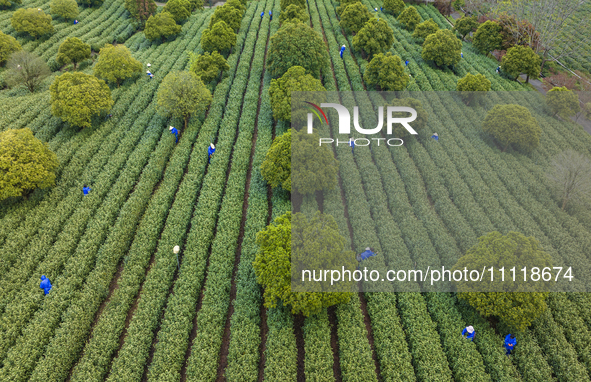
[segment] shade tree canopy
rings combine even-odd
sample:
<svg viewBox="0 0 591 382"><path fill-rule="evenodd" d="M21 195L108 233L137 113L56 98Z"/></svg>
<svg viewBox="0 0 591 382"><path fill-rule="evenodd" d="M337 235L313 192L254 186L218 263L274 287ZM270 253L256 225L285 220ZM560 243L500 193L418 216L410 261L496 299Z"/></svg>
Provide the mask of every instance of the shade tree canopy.
<svg viewBox="0 0 591 382"><path fill-rule="evenodd" d="M484 317L494 316L515 330L522 331L529 327L547 308L545 301L549 292L542 292L543 288L525 282L520 278L509 281L501 282L500 274L494 279L494 283L490 283L490 274L486 272L481 283L457 283L458 297L465 300L472 306ZM479 269L493 267L497 269L503 268L507 270L512 268L519 269L535 266L541 269L545 267L553 267L550 255L544 252L536 239L517 232L509 232L507 236L495 231L478 238L478 243L468 250L465 255L460 258L452 270ZM490 289L493 284L495 289Z"/></svg>
<svg viewBox="0 0 591 382"><path fill-rule="evenodd" d="M52 20L51 16L47 14L38 8L19 8L13 15L10 20L13 28L18 32L27 33L34 38L55 32L52 23L51 25Z"/></svg>
<svg viewBox="0 0 591 382"><path fill-rule="evenodd" d="M304 23L308 23L309 17L307 10L303 7L298 6L294 4L290 4L285 10L281 12L279 16L281 24L288 23L297 23L299 22Z"/></svg>
<svg viewBox="0 0 591 382"><path fill-rule="evenodd" d="M405 6L404 1L402 0L384 0L383 4L383 8L386 12L390 13L395 16L397 16L404 10Z"/></svg>
<svg viewBox="0 0 591 382"><path fill-rule="evenodd" d="M547 176L551 181L553 191L560 202L563 211L570 202L574 202L581 206L588 206L591 199L591 160L586 156L571 149L568 149L558 154L551 162L547 174Z"/></svg>
<svg viewBox="0 0 591 382"><path fill-rule="evenodd" d="M469 105L477 96L483 92L489 91L491 87L491 81L489 80L483 75L479 73L475 75L468 73L464 77L458 80L457 85L457 91L461 92L460 95L466 104Z"/></svg>
<svg viewBox="0 0 591 382"><path fill-rule="evenodd" d="M76 70L77 64L91 57L91 50L90 45L84 43L79 39L75 37L69 37L59 46L57 58L57 62L61 65L66 65L72 63L74 67L74 70Z"/></svg>
<svg viewBox="0 0 591 382"><path fill-rule="evenodd" d="M273 220L275 221L257 234L256 241L258 248L253 265L258 283L264 287L264 305L269 308L276 307L279 300L285 306L290 306L292 314L301 314L308 316L319 313L325 308L341 303L349 302L352 293L343 293L326 291L310 292L291 292L292 280L301 280L301 276L297 274L303 264L312 264L320 269L336 269L342 267L353 271L355 266L354 253L345 249L345 240L339 233L338 226L332 216L318 212L309 219L302 213L293 214L289 211Z"/></svg>
<svg viewBox="0 0 591 382"><path fill-rule="evenodd" d="M21 45L15 38L0 31L0 65L3 65L7 61L11 54L18 51L22 49Z"/></svg>
<svg viewBox="0 0 591 382"><path fill-rule="evenodd" d="M6 82L8 86L13 87L21 85L25 85L30 92L34 92L51 73L50 69L44 60L33 53L23 50L19 50L11 55L6 64L7 70L5 77Z"/></svg>
<svg viewBox="0 0 591 382"><path fill-rule="evenodd" d="M364 26L353 38L353 46L356 50L360 50L366 53L371 59L375 54L384 53L390 49L394 41L393 31L387 24L385 20L381 19L371 18Z"/></svg>
<svg viewBox="0 0 591 382"><path fill-rule="evenodd" d="M135 75L141 72L142 68L142 64L132 56L128 48L124 45L120 45L114 46L110 44L106 44L100 51L98 61L94 67L94 75L107 81L119 85L122 81Z"/></svg>
<svg viewBox="0 0 591 382"><path fill-rule="evenodd" d="M306 5L306 1L304 0L280 0L280 7L282 12L286 10L290 5L295 5L297 6L305 9Z"/></svg>
<svg viewBox="0 0 591 382"><path fill-rule="evenodd" d="M209 52L217 51L223 53L228 52L236 43L237 36L233 29L226 24L222 19L211 27L203 31L201 39L201 44L204 51Z"/></svg>
<svg viewBox="0 0 591 382"><path fill-rule="evenodd" d="M460 61L461 57L462 42L456 36L452 31L446 29L444 30L440 30L435 33L430 35L425 39L421 55L424 60L429 61L433 61L438 66L447 66L454 65Z"/></svg>
<svg viewBox="0 0 591 382"><path fill-rule="evenodd" d="M502 37L501 33L502 27L497 23L493 21L489 20L479 26L474 34L473 39L473 45L483 54L487 54L492 51L502 48Z"/></svg>
<svg viewBox="0 0 591 382"><path fill-rule="evenodd" d="M432 18L417 25L414 31L412 36L418 40L423 41L430 35L437 32L439 28Z"/></svg>
<svg viewBox="0 0 591 382"><path fill-rule="evenodd" d="M191 13L191 3L187 0L169 0L163 8L163 12L169 12L177 23L179 23L183 21L189 17Z"/></svg>
<svg viewBox="0 0 591 382"><path fill-rule="evenodd" d="M504 71L512 75L516 80L521 73L527 74L526 83L529 81L530 76L536 78L539 76L540 70L541 59L530 47L517 45L509 49L502 59L501 64Z"/></svg>
<svg viewBox="0 0 591 382"><path fill-rule="evenodd" d="M366 22L373 18L373 15L369 11L365 5L360 2L355 2L347 5L345 9L342 13L340 17L340 26L345 29L355 34L364 26Z"/></svg>
<svg viewBox="0 0 591 382"><path fill-rule="evenodd" d="M108 112L114 103L111 97L111 93L109 88L103 80L99 80L94 76L79 72L71 73L67 72L55 78L50 88L51 106L51 111L53 115L74 126L81 127L90 127L92 123L92 117L103 112Z"/></svg>
<svg viewBox="0 0 591 382"><path fill-rule="evenodd" d="M239 30L243 14L243 11L232 6L227 4L216 7L213 15L210 20L209 27L210 28L218 22L223 20L235 33Z"/></svg>
<svg viewBox="0 0 591 382"><path fill-rule="evenodd" d="M163 38L165 39L171 36L174 36L180 33L182 29L182 27L176 23L172 15L168 12L161 12L157 14L150 16L147 20L145 24L144 33L147 39L152 40Z"/></svg>
<svg viewBox="0 0 591 382"><path fill-rule="evenodd" d="M21 129L8 129L0 133L0 200L26 195L36 188L47 188L54 185L56 177L55 172L59 163L56 154L49 149L48 144L37 139L29 128Z"/></svg>
<svg viewBox="0 0 591 382"><path fill-rule="evenodd" d="M74 0L52 0L50 4L50 13L54 14L66 19L74 19L79 15L78 7L78 3Z"/></svg>
<svg viewBox="0 0 591 382"><path fill-rule="evenodd" d="M130 13L133 18L137 20L142 24L144 23L151 17L156 13L157 6L154 0L125 0L125 7Z"/></svg>
<svg viewBox="0 0 591 382"><path fill-rule="evenodd" d="M157 99L158 111L162 116L180 118L184 120L184 125L186 130L189 118L193 115L197 115L204 112L208 107L212 100L211 92L207 88L199 77L193 71L179 71L169 73L164 79L158 91Z"/></svg>
<svg viewBox="0 0 591 382"><path fill-rule="evenodd" d="M276 78L280 77L288 71L288 69L294 66L301 66L310 74L315 78L319 78L321 71L328 63L328 55L324 42L318 33L308 26L302 23L290 23L281 27L278 32L271 37L268 50L267 65L269 71L272 77Z"/></svg>
<svg viewBox="0 0 591 382"><path fill-rule="evenodd" d="M408 86L409 79L408 75L405 73L403 63L399 56L390 54L392 53L390 52L385 53L387 54L379 53L374 56L367 67L364 74L364 79L367 84L379 86L380 89L386 91L399 91L404 89Z"/></svg>
<svg viewBox="0 0 591 382"><path fill-rule="evenodd" d="M189 52L191 64L189 69L198 76L204 83L208 83L219 76L220 72L228 71L230 68L225 58L216 51L212 52L213 53L206 52L200 55L197 55L192 52Z"/></svg>
<svg viewBox="0 0 591 382"><path fill-rule="evenodd" d="M555 117L557 115L565 119L575 115L581 111L578 95L565 87L555 87L546 92L546 102Z"/></svg>
<svg viewBox="0 0 591 382"><path fill-rule="evenodd" d="M14 5L22 4L22 0L0 0L0 7L7 8L11 7Z"/></svg>
<svg viewBox="0 0 591 382"><path fill-rule="evenodd" d="M283 120L292 122L292 98L291 93L296 91L303 92L308 92L327 91L322 85L321 81L309 74L307 74L305 69L300 66L292 66L280 79L271 79L271 84L269 88L269 92L274 119L279 120ZM306 120L300 116L300 119Z"/></svg>
<svg viewBox="0 0 591 382"><path fill-rule="evenodd" d="M292 130L290 129L281 135L276 137L270 147L261 166L261 175L270 186L274 188L279 186L286 191L291 192L291 134Z"/></svg>
<svg viewBox="0 0 591 382"><path fill-rule="evenodd" d="M484 132L489 133L501 143L504 152L510 145L514 145L523 150L528 151L538 146L541 133L541 129L536 119L533 117L528 109L522 106L513 104L501 105L497 104L488 112L483 122L483 128Z"/></svg>
<svg viewBox="0 0 591 382"><path fill-rule="evenodd" d="M408 6L403 10L397 18L398 21L403 24L405 28L409 31L414 31L415 27L421 22L421 18L417 10L414 6Z"/></svg>
<svg viewBox="0 0 591 382"><path fill-rule="evenodd" d="M471 17L464 15L460 19L456 20L453 30L459 33L463 39L471 32L476 31L479 25L476 17L471 15Z"/></svg>
<svg viewBox="0 0 591 382"><path fill-rule="evenodd" d="M89 7L99 6L105 1L103 0L77 0L79 4Z"/></svg>

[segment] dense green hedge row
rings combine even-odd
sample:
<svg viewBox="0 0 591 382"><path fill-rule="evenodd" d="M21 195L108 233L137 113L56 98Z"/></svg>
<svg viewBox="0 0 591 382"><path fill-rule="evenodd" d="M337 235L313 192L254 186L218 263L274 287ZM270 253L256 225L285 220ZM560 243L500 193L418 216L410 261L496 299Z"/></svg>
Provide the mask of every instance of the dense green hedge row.
<svg viewBox="0 0 591 382"><path fill-rule="evenodd" d="M591 296L587 293L570 293L566 295L575 304L578 312L580 316L584 321L589 329L591 329Z"/></svg>
<svg viewBox="0 0 591 382"><path fill-rule="evenodd" d="M169 214L156 251L154 264L146 276L146 280L143 285L137 308L128 327L125 341L113 363L109 380L119 380L124 381L139 380L142 376L154 335L154 331L158 326L161 313L167 298L177 266L176 259L171 250L175 245L183 243L189 226L194 205L207 165L207 158L204 148L215 138L231 86L240 83L239 77L233 84L234 71L231 76L218 85L214 101L210 107L208 117L202 127L192 155L187 174L180 186ZM242 46L249 22L247 22L238 37L237 50ZM236 66L240 54L232 55L229 61L232 68Z"/></svg>
<svg viewBox="0 0 591 382"><path fill-rule="evenodd" d="M228 363L223 375L229 381L257 381L259 371L259 348L261 344L261 321L260 312L262 300L261 289L256 280L256 276L252 265L258 248L256 244L256 233L262 230L268 224L269 204L267 197L267 186L265 180L261 177L260 167L272 142L273 121L268 92L271 79L270 75L266 71L262 78L263 85L257 124L257 136L252 166L244 235L241 247L240 260L235 277L236 289L236 297L233 303L234 312L230 320L230 342L228 352ZM279 25L279 18L275 18L270 24L269 37L277 32ZM272 10L273 14L278 14L280 10L280 3L275 0Z"/></svg>
<svg viewBox="0 0 591 382"><path fill-rule="evenodd" d="M305 359L304 360L304 372L306 380L310 381L325 382L335 381L333 370L333 354L331 346L331 330L327 312L325 308L322 312L316 315L306 318L303 326L304 348Z"/></svg>
<svg viewBox="0 0 591 382"><path fill-rule="evenodd" d="M277 308L267 309L267 324L268 328L267 337L267 341L265 345L265 357L264 380L272 382L295 382L297 379L297 357L298 353L297 349L295 336L293 328L294 320L289 308L278 304ZM281 210L282 215L286 210ZM290 210L289 206L283 206Z"/></svg>
<svg viewBox="0 0 591 382"><path fill-rule="evenodd" d="M210 246L209 266L201 310L197 314L197 335L191 347L191 356L187 362L187 376L189 380L202 379L215 379L217 372L217 360L227 310L222 314L218 311L211 312L212 308L223 310L219 303L225 298L229 301L229 288L223 283L231 284L231 275L236 243L239 233L244 187L249 161L256 108L262 68L262 54L266 41L267 29L265 24L259 29L261 19L251 17L264 7L266 3L260 2L257 7L251 6L244 19L246 23L251 22L246 39L240 62L221 125L216 146L216 152L208 169L193 217L185 248L180 274L168 301L148 377L149 380L179 380L189 342L189 335L193 326L196 305L203 286L208 255ZM197 376L194 369L195 362L202 362ZM231 159L231 171L226 185L226 174ZM220 201L222 201L219 213L217 234L215 229ZM211 292L218 301L213 304ZM209 315L204 323L200 317ZM219 338L219 346L212 343ZM227 290L227 296L223 294L222 290ZM226 193L222 202L225 187Z"/></svg>

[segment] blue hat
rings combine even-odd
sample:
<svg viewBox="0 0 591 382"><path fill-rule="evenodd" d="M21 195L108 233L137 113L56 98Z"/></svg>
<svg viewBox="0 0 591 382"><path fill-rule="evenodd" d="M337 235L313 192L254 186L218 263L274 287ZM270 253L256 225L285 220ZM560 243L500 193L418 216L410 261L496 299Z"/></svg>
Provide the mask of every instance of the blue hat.
<svg viewBox="0 0 591 382"><path fill-rule="evenodd" d="M43 274L41 277L41 280L45 280L46 278L45 274L44 276Z"/></svg>

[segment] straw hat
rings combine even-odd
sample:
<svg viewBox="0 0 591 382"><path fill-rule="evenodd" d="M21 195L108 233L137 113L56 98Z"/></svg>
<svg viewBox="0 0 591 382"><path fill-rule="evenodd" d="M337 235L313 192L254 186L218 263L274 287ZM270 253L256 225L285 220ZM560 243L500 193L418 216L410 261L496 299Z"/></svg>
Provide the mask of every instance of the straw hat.
<svg viewBox="0 0 591 382"><path fill-rule="evenodd" d="M210 143L210 147L213 149L215 149L215 147L213 143Z"/></svg>
<svg viewBox="0 0 591 382"><path fill-rule="evenodd" d="M170 125L169 130L171 130L175 127L171 126Z"/></svg>

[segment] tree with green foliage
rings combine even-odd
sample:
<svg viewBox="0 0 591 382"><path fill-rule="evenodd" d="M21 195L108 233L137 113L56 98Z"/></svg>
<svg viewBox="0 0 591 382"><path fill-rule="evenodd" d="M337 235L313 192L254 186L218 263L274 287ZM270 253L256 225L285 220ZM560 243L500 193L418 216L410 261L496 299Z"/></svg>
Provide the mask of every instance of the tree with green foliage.
<svg viewBox="0 0 591 382"><path fill-rule="evenodd" d="M281 12L279 16L281 24L283 25L286 23L309 23L309 17L308 13L306 9L293 4L290 4L285 10Z"/></svg>
<svg viewBox="0 0 591 382"><path fill-rule="evenodd" d="M378 20L372 17L364 26L353 38L353 47L357 50L362 50L371 58L376 54L383 53L389 50L394 41L393 31L387 24L385 20L382 19Z"/></svg>
<svg viewBox="0 0 591 382"><path fill-rule="evenodd" d="M375 85L384 91L399 91L404 89L408 86L409 79L408 75L405 73L403 64L399 56L390 54L392 53L390 52L385 53L387 54L379 53L374 56L368 65L366 69L363 77L366 83L370 85Z"/></svg>
<svg viewBox="0 0 591 382"><path fill-rule="evenodd" d="M29 127L20 129L8 129L0 133L0 201L12 197L26 196L36 188L44 189L54 185L56 177L55 172L59 164L56 154L49 149L48 144L36 139Z"/></svg>
<svg viewBox="0 0 591 382"><path fill-rule="evenodd" d="M190 71L196 74L206 84L218 77L220 73L229 70L230 68L225 58L215 50L212 53L206 52L200 55L197 55L192 52L189 52L190 60Z"/></svg>
<svg viewBox="0 0 591 382"><path fill-rule="evenodd" d="M65 19L74 19L79 15L78 7L78 3L74 0L52 0L50 4L50 13L57 15Z"/></svg>
<svg viewBox="0 0 591 382"><path fill-rule="evenodd" d="M293 129L291 139L291 159L292 163L291 172L292 177L291 182L291 187L292 191L300 194L311 194L317 191L327 190L331 190L335 188L337 184L338 162L335 158L332 150L327 147L319 145L320 136L315 132L308 134L307 129L303 129L298 132Z"/></svg>
<svg viewBox="0 0 591 382"><path fill-rule="evenodd" d="M78 63L90 58L91 56L91 50L90 45L84 43L79 39L75 37L69 37L59 46L57 58L57 62L61 65L66 65L72 63L74 67L75 71Z"/></svg>
<svg viewBox="0 0 591 382"><path fill-rule="evenodd" d="M460 61L461 55L462 43L451 30L446 29L444 30L440 30L433 34L427 36L423 45L421 56L425 61L433 61L438 67L454 65Z"/></svg>
<svg viewBox="0 0 591 382"><path fill-rule="evenodd" d="M159 113L164 116L184 119L184 127L187 128L188 121L191 115L199 114L205 111L208 107L212 100L212 95L203 82L195 73L188 71L178 71L169 73L163 80L159 90L157 103Z"/></svg>
<svg viewBox="0 0 591 382"><path fill-rule="evenodd" d="M435 23L432 18L425 21L416 26L412 37L421 41L423 41L430 35L435 33L439 30L439 26Z"/></svg>
<svg viewBox="0 0 591 382"><path fill-rule="evenodd" d="M284 74L293 66L300 66L306 69L306 72L310 74L315 78L319 78L321 71L329 62L325 44L321 36L315 31L307 25L300 23L290 23L281 27L278 32L271 37L268 52L267 67L272 77L276 78L280 77Z"/></svg>
<svg viewBox="0 0 591 382"><path fill-rule="evenodd" d="M292 121L292 100L291 93L296 91L305 92L327 91L322 85L321 81L313 77L309 74L306 74L306 70L300 66L292 66L280 79L272 79L269 89L269 93L274 120L279 120Z"/></svg>
<svg viewBox="0 0 591 382"><path fill-rule="evenodd" d="M505 282L501 281L500 272L496 274L492 283L490 279L490 272L485 272L482 282L460 282L456 284L458 289L458 297L465 300L472 306L484 317L497 317L508 326L519 331L523 331L533 323L547 308L545 300L549 292L542 291L544 287L531 281L525 282L519 276L515 281L505 275ZM505 271L513 268L518 269L535 266L541 269L547 267L552 268L551 257L541 247L536 239L517 232L510 232L506 235L493 231L479 238L478 243L468 250L466 254L458 260L452 271L456 270L463 271L465 267L469 270L493 267L497 270L504 267Z"/></svg>
<svg viewBox="0 0 591 382"><path fill-rule="evenodd" d="M53 33L54 29L51 23L52 19L50 15L45 14L40 8L20 8L11 16L11 26L18 32L27 33L34 38L47 34Z"/></svg>
<svg viewBox="0 0 591 382"><path fill-rule="evenodd" d="M246 6L239 0L229 0L223 5L230 7L232 7L242 12L243 14L246 10Z"/></svg>
<svg viewBox="0 0 591 382"><path fill-rule="evenodd" d="M289 5L295 5L301 8L306 8L306 1L304 0L280 0L280 8L282 12L286 10Z"/></svg>
<svg viewBox="0 0 591 382"><path fill-rule="evenodd" d="M261 166L261 175L270 186L274 188L279 186L286 191L291 192L291 134L292 130L288 129L285 133L275 138L271 146L266 153L265 158Z"/></svg>
<svg viewBox="0 0 591 382"><path fill-rule="evenodd" d="M414 6L409 6L404 9L397 18L398 21L403 24L405 28L409 31L414 31L415 27L421 22L421 18L417 10Z"/></svg>
<svg viewBox="0 0 591 382"><path fill-rule="evenodd" d="M541 63L541 59L530 47L517 45L507 50L506 54L502 57L501 65L504 71L514 76L516 81L521 73L525 73L527 75L526 82L527 84L531 75L535 78L539 77Z"/></svg>
<svg viewBox="0 0 591 382"><path fill-rule="evenodd" d="M125 0L125 7L130 13L133 18L138 21L143 25L148 19L156 13L157 6L154 0Z"/></svg>
<svg viewBox="0 0 591 382"><path fill-rule="evenodd" d="M409 97L407 98L394 98L389 103L390 106L401 106L413 108L417 113L417 118L412 122L410 124L413 128L417 132L423 129L427 126L428 118L428 114L422 106L422 104L419 100ZM400 124L393 124L392 135L398 138L404 138L411 135L409 131L405 127ZM392 114L393 118L401 118L408 117L410 113L404 112L393 112Z"/></svg>
<svg viewBox="0 0 591 382"><path fill-rule="evenodd" d="M39 86L51 73L50 69L44 60L33 53L23 50L19 50L11 55L7 62L7 69L5 77L5 80L8 86L13 87L21 85L25 85L30 92L34 92Z"/></svg>
<svg viewBox="0 0 591 382"><path fill-rule="evenodd" d="M228 52L236 43L236 34L232 28L227 25L224 21L219 21L211 27L204 30L202 33L201 41L202 49L207 52L217 51L223 53Z"/></svg>
<svg viewBox="0 0 591 382"><path fill-rule="evenodd" d="M332 216L318 212L309 220L303 213L293 214L289 211L275 219L273 223L257 234L256 241L258 249L253 265L257 278L258 283L262 285L264 290L264 305L269 308L276 307L278 300L285 306L290 306L292 314L301 314L308 316L319 313L325 308L342 303L346 303L350 300L352 293L331 292L334 288L330 288L329 283L304 283L298 269L311 264L318 269L340 269L344 267L352 272L355 268L355 258L353 252L345 249L345 239L340 235L337 224ZM307 287L320 289L320 291L298 293L291 290L292 282Z"/></svg>
<svg viewBox="0 0 591 382"><path fill-rule="evenodd" d="M213 15L210 19L209 28L210 28L219 21L223 21L231 28L236 32L239 30L241 24L243 13L242 11L233 7L229 5L225 5L216 7Z"/></svg>
<svg viewBox="0 0 591 382"><path fill-rule="evenodd" d="M111 91L104 81L98 79L94 76L79 72L71 73L67 72L55 78L50 88L51 104L51 111L53 115L74 126L83 127L90 127L91 123L92 117L103 112L108 112L114 103L111 97Z"/></svg>
<svg viewBox="0 0 591 382"><path fill-rule="evenodd" d="M561 208L563 211L571 200L579 203L583 206L591 201L591 160L586 156L571 149L567 149L556 156L552 161L548 170L547 175L552 183L552 189L561 202Z"/></svg>
<svg viewBox="0 0 591 382"><path fill-rule="evenodd" d="M457 32L462 36L462 40L471 32L476 31L479 25L476 16L469 17L465 15L460 18L461 19L456 20L453 30Z"/></svg>
<svg viewBox="0 0 591 382"><path fill-rule="evenodd" d="M383 3L383 8L386 12L391 14L395 16L396 17L404 10L405 6L405 4L403 0L384 0Z"/></svg>
<svg viewBox="0 0 591 382"><path fill-rule="evenodd" d="M80 5L84 5L88 7L93 7L103 5L101 4L105 1L103 0L77 0Z"/></svg>
<svg viewBox="0 0 591 382"><path fill-rule="evenodd" d="M172 15L168 12L160 12L159 14L153 15L149 17L145 24L144 33L147 39L152 41L158 39L163 38L165 39L171 36L174 36L180 33L182 29L182 27L176 23Z"/></svg>
<svg viewBox="0 0 591 382"><path fill-rule="evenodd" d="M483 122L483 128L484 132L489 133L501 143L503 147L503 153L509 145L513 144L524 150L528 151L538 146L541 133L541 129L536 119L533 117L528 109L522 106L513 104L501 105L496 104L487 114Z"/></svg>
<svg viewBox="0 0 591 382"><path fill-rule="evenodd" d="M460 95L466 104L469 105L473 101L481 94L490 90L491 86L491 81L487 79L484 75L480 74L472 75L471 73L467 73L464 77L458 80L457 85L457 91L461 92Z"/></svg>
<svg viewBox="0 0 591 382"><path fill-rule="evenodd" d="M191 12L194 10L202 10L204 7L204 0L189 0L190 6L190 10ZM241 3L241 1L240 0L236 0L237 2ZM230 0L230 1L226 3L229 3L233 1L235 0Z"/></svg>
<svg viewBox="0 0 591 382"><path fill-rule="evenodd" d="M18 5L22 4L22 0L0 0L0 7L8 8L13 6L14 5Z"/></svg>
<svg viewBox="0 0 591 382"><path fill-rule="evenodd" d="M120 45L114 46L110 44L106 44L100 51L98 61L94 67L94 75L107 81L112 83L116 83L118 87L122 81L135 75L141 72L142 68L142 64L134 58L128 48L124 45Z"/></svg>
<svg viewBox="0 0 591 382"><path fill-rule="evenodd" d="M163 12L169 12L177 23L180 23L185 20L190 16L191 12L191 3L187 0L169 0L163 8Z"/></svg>
<svg viewBox="0 0 591 382"><path fill-rule="evenodd" d="M554 116L558 115L564 119L568 119L569 117L574 116L581 111L578 95L565 87L555 87L546 92L546 102Z"/></svg>
<svg viewBox="0 0 591 382"><path fill-rule="evenodd" d="M489 20L479 26L473 36L473 46L479 50L483 54L487 54L502 47L502 34L501 36L502 27L497 23L493 21Z"/></svg>
<svg viewBox="0 0 591 382"><path fill-rule="evenodd" d="M15 38L0 31L0 65L3 65L8 59L12 53L22 50L22 48L20 44Z"/></svg>
<svg viewBox="0 0 591 382"><path fill-rule="evenodd" d="M453 0L452 2L452 6L454 9L454 10L459 12L465 4L465 0Z"/></svg>
<svg viewBox="0 0 591 382"><path fill-rule="evenodd" d="M340 26L344 29L349 31L355 35L365 24L368 21L374 17L369 11L365 5L358 1L354 3L348 5L342 13L340 17Z"/></svg>

